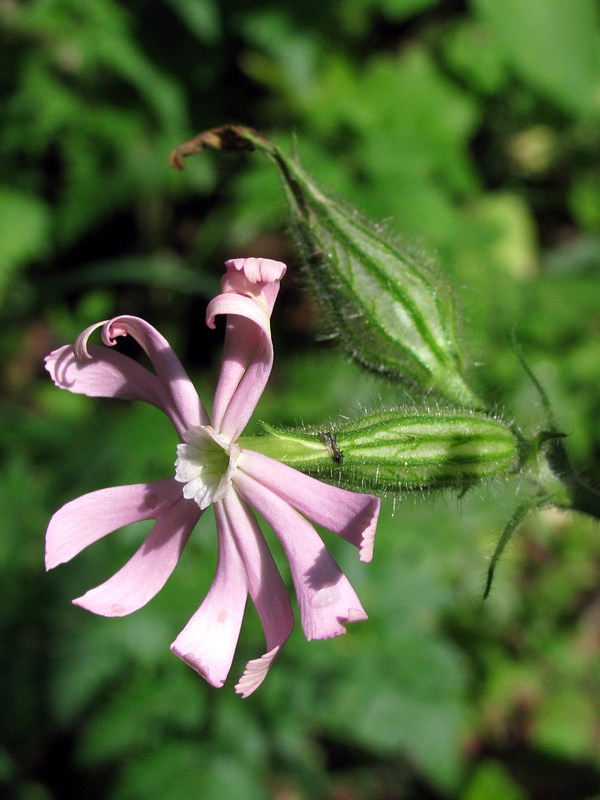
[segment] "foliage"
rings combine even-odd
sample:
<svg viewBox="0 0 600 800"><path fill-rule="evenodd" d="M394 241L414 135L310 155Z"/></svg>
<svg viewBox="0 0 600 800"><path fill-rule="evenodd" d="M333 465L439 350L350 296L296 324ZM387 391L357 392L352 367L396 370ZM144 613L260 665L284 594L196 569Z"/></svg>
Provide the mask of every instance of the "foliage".
<svg viewBox="0 0 600 800"><path fill-rule="evenodd" d="M173 432L152 408L95 402L52 389L40 363L52 346L71 341L89 323L117 312L143 314L168 334L208 397L219 338L204 330L203 311L224 257L253 254L281 258L292 265L273 324L277 366L258 416L275 425L315 425L403 401L387 383L365 376L317 338L320 328L311 299L300 291L281 187L266 162L243 155L194 159L182 176L167 167L170 148L202 129L233 120L251 124L299 154L311 175L436 262L455 287L474 378L487 398L506 398L501 414L535 433L543 426L543 407L511 344L512 334L548 393L578 469L599 484L600 416L600 21L594 0L454 3L449 0L307 0L299 6L256 0L131 0L8 0L0 3L0 151L4 179L0 197L1 510L0 566L3 583L0 786L14 800L256 797L389 798L590 798L600 787L598 632L600 548L596 527L579 517L541 511L528 519L505 558L489 601L481 602L487 558L520 489L515 480L465 498L388 502L372 566L358 568L342 543L330 542L369 611L370 620L339 640L307 643L297 632L259 694L246 701L208 687L168 653L168 645L202 599L215 566L213 523L204 518L177 572L160 596L132 619L108 620L87 616L68 602L123 563L142 534L135 528L118 533L54 574L43 575L43 534L50 514L65 501L96 487L163 476L175 457ZM262 645L257 620L244 633L235 671Z"/></svg>

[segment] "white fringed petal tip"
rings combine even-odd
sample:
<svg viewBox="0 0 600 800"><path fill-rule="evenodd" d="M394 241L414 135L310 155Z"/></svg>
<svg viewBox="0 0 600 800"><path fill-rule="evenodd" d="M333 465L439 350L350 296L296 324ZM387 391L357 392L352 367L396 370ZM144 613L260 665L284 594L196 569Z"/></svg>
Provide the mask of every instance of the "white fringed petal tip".
<svg viewBox="0 0 600 800"><path fill-rule="evenodd" d="M279 644L270 651L259 658L249 661L243 674L239 681L234 688L237 693L246 698L254 692L262 683L266 677L272 663L276 657L280 649Z"/></svg>
<svg viewBox="0 0 600 800"><path fill-rule="evenodd" d="M248 257L250 258L243 258L231 259L225 262L227 268L233 268L238 271L243 273L247 280L253 283L272 283L280 280L284 276L287 269L286 265L282 262L264 258Z"/></svg>

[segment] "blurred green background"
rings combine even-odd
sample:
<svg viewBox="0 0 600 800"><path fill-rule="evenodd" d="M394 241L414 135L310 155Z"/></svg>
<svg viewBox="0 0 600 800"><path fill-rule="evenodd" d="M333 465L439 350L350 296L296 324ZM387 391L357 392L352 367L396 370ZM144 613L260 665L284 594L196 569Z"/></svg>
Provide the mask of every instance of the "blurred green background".
<svg viewBox="0 0 600 800"><path fill-rule="evenodd" d="M233 694L233 680L217 692L167 650L208 589L216 560L212 514L205 515L172 579L157 598L131 618L103 620L70 605L69 600L113 574L144 535L139 528L124 529L47 576L43 571L43 537L48 518L62 503L95 488L162 477L171 472L176 436L154 409L73 396L54 388L41 367L44 354L114 312L144 315L170 338L208 402L218 371L222 334L205 330L203 313L227 256L260 255L285 260L291 265L273 321L277 366L256 417L282 424L316 423L407 399L401 390L362 374L319 337L318 311L302 289L286 223L282 190L272 167L258 156L203 154L178 175L166 163L170 149L201 130L230 121L250 124L299 154L311 175L435 260L453 283L475 381L498 413L531 431L544 425L541 405L510 344L513 333L549 394L575 464L590 480L600 483L600 19L596 0L305 0L300 4L254 0L0 0L0 209L1 511L0 792L16 800L238 800L442 800L577 800L600 795L600 541L598 526L583 518L548 511L531 516L508 549L488 602L480 599L492 547L518 499L518 481L495 485L462 497L386 500L373 564L361 565L345 543L326 539L357 588L371 619L338 640L307 643L298 628L260 691L245 702ZM264 652L260 625L250 609L231 676L237 679L246 660Z"/></svg>

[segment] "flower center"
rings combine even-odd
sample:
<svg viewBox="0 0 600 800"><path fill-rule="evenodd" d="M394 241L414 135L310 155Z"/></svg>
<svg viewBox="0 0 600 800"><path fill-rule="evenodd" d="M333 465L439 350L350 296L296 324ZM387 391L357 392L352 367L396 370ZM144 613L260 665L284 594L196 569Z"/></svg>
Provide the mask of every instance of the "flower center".
<svg viewBox="0 0 600 800"><path fill-rule="evenodd" d="M175 479L184 484L183 495L186 499L193 499L202 510L224 497L230 487L240 454L239 447L215 432L211 426L193 426L183 433L183 443L177 446L177 458L175 462Z"/></svg>

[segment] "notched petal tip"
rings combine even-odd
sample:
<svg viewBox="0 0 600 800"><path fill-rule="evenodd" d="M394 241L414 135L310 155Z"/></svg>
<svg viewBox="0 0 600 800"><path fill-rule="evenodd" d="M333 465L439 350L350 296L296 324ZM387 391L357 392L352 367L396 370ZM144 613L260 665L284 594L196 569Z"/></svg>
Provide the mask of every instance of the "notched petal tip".
<svg viewBox="0 0 600 800"><path fill-rule="evenodd" d="M350 607L345 614L338 616L334 619L330 619L326 625L316 632L305 631L305 635L308 641L322 641L339 637L348 634L345 625L360 622L366 621L368 616L362 607Z"/></svg>
<svg viewBox="0 0 600 800"><path fill-rule="evenodd" d="M370 519L364 528L359 550L359 559L363 562L370 562L373 557L375 538L381 502L379 498L366 495L370 498L370 502L365 509L366 514L370 514Z"/></svg>
<svg viewBox="0 0 600 800"><path fill-rule="evenodd" d="M228 270L233 269L244 274L247 280L252 283L272 283L282 279L286 272L287 266L282 262L264 258L249 257L245 258L228 259L225 263Z"/></svg>
<svg viewBox="0 0 600 800"><path fill-rule="evenodd" d="M365 536L364 535L361 543L359 553L359 560L365 563L371 562L373 558L374 546L374 534L369 537Z"/></svg>
<svg viewBox="0 0 600 800"><path fill-rule="evenodd" d="M346 622L350 624L357 622L365 621L369 618L365 611L361 608L349 608L348 611Z"/></svg>
<svg viewBox="0 0 600 800"><path fill-rule="evenodd" d="M280 644L260 657L252 660L247 663L245 670L239 681L235 686L235 691L245 699L258 689L265 679L274 660L278 654L280 649Z"/></svg>
<svg viewBox="0 0 600 800"><path fill-rule="evenodd" d="M376 532L381 502L379 498L371 495L358 495L355 497L360 498L362 507L353 521L353 526L359 534L360 539L354 543L358 545L360 561L367 563L371 561L373 557Z"/></svg>

